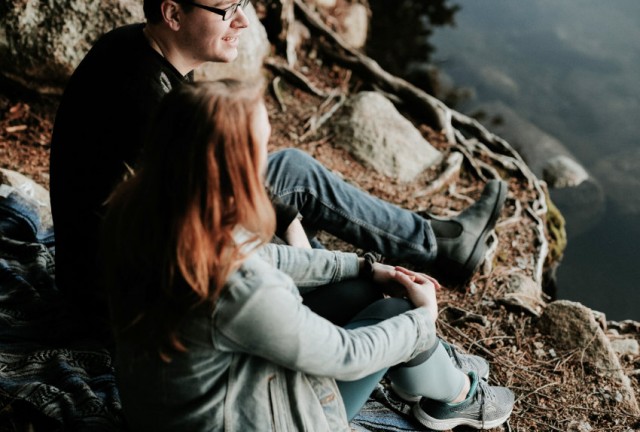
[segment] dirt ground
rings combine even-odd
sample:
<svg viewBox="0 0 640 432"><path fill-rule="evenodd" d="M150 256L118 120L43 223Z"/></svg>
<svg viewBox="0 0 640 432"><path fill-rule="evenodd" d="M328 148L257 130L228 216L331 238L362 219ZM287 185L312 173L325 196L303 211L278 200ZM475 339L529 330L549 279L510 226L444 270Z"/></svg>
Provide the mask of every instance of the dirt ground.
<svg viewBox="0 0 640 432"><path fill-rule="evenodd" d="M509 424L495 430L540 431L623 431L640 430L640 419L625 413L616 401L616 388L589 365L581 362L579 353L556 347L537 331L535 316L522 310L508 308L496 300L504 288L501 281L531 253L535 237L529 228L514 222L497 228L498 248L490 270L477 274L466 286L445 288L439 294L440 319L439 330L442 337L491 361L491 383L508 386L515 392L517 401ZM412 210L423 210L442 215L449 215L463 209L479 196L483 183L469 170L464 170L454 186L436 195L424 196L420 193L437 174L441 166L426 172L413 182L402 183L366 168L345 151L332 146L332 135L328 128L321 128L316 134L308 134L309 120L323 110L324 99L289 85L283 80L279 85L281 98L279 103L270 88L267 98L273 130L272 150L287 147L298 147L308 152L348 181L377 196ZM48 169L51 131L59 98L38 96L0 78L0 166L25 174L47 188L49 181ZM336 88L351 92L367 86L352 75L351 71L336 66L307 61L304 69L309 80L325 91ZM507 178L509 185L509 198L500 220L505 221L513 214L516 201L523 199L530 193L524 180ZM630 375L636 394L640 394L638 376L631 373L640 369L640 359L637 355L621 358L622 365ZM425 125L418 126L431 143L445 154L451 150L442 136ZM328 246L353 250L354 248L325 234L320 237Z"/></svg>

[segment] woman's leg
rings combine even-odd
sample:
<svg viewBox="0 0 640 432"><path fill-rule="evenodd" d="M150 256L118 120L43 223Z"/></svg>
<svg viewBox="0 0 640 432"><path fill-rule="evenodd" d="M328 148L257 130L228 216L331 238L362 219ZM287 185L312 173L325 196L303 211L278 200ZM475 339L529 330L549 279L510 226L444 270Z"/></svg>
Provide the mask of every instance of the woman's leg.
<svg viewBox="0 0 640 432"><path fill-rule="evenodd" d="M366 308L373 303L383 298L381 290L369 281L357 279L329 284L319 287L313 291L302 295L304 304L317 314L327 319L337 326L344 326L355 317L358 313Z"/></svg>
<svg viewBox="0 0 640 432"><path fill-rule="evenodd" d="M344 402L349 422L353 419L362 408L378 383L389 369L386 368L354 381L338 381L337 384ZM355 316L349 323L344 326L347 330L376 324L387 319L413 309L413 305L407 299L387 298L378 301L370 305Z"/></svg>
<svg viewBox="0 0 640 432"><path fill-rule="evenodd" d="M375 324L410 310L414 307L407 299L384 298L379 288L369 281L357 279L322 286L303 296L303 303L316 313L328 319L335 324L351 329ZM391 368L389 375L395 387L406 394L423 396L445 402L451 402L462 393L469 381L467 375L456 367L443 345L439 342L430 349L422 353L407 363ZM355 381L339 381L338 385L350 420L359 412L378 383L389 369L384 369Z"/></svg>
<svg viewBox="0 0 640 432"><path fill-rule="evenodd" d="M394 367L389 370L388 376L393 384L395 389L403 394L418 397L422 396L443 402L452 402L469 392L470 382L468 375L455 366L443 345L440 341L432 351L423 353L407 363Z"/></svg>
<svg viewBox="0 0 640 432"><path fill-rule="evenodd" d="M405 392L418 395L445 402L450 402L459 397L469 383L467 375L456 367L440 342L437 342L432 348L424 352L408 363L393 368L390 372L391 379ZM387 372L386 368L356 381L337 381L343 399L349 420L353 419L364 405L377 384ZM412 309L413 305L406 299L389 298L377 301L366 308L350 321L344 328L351 329L375 324Z"/></svg>

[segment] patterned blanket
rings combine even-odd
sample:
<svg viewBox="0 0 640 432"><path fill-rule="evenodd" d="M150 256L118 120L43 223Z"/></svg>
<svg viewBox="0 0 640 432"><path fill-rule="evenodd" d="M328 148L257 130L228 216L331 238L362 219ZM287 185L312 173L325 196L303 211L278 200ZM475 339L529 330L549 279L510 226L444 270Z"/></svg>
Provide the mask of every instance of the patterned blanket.
<svg viewBox="0 0 640 432"><path fill-rule="evenodd" d="M65 298L56 288L53 277L53 236L50 229L44 231L40 225L36 206L16 191L9 191L5 185L0 201L0 426L0 431L28 430L115 431L122 430L121 408L109 353L95 341L79 338L70 318L71 311Z"/></svg>
<svg viewBox="0 0 640 432"><path fill-rule="evenodd" d="M2 184L0 192L0 432L24 430L47 431L119 431L125 429L110 354L99 342L85 337L74 327L69 303L62 292L57 290L53 275L55 251L51 227L43 227L36 205L18 191ZM391 397L384 386L380 385L352 425L355 431L408 431L421 430L407 415L408 408Z"/></svg>

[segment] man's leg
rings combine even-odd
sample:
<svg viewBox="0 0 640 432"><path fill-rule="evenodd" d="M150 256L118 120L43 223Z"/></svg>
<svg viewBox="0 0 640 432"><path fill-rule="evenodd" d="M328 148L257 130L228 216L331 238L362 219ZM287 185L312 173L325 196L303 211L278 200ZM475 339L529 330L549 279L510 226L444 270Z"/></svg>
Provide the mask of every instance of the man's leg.
<svg viewBox="0 0 640 432"><path fill-rule="evenodd" d="M287 203L296 207L303 217L303 225L308 228L325 231L341 239L366 250L374 250L384 255L422 265L432 262L436 255L436 240L428 220L418 215L370 195L340 179L307 154L297 149L286 149L269 155L267 181L273 193Z"/></svg>
<svg viewBox="0 0 640 432"><path fill-rule="evenodd" d="M408 261L420 266L435 264L439 275L456 284L468 280L479 266L486 252L486 240L494 227L506 199L507 187L503 181L493 180L486 185L481 197L477 202L454 218L426 218L372 196L345 182L329 171L309 155L297 149L286 149L269 155L267 179L273 193L287 203L298 208L303 217L303 224L308 228L316 230L321 229L363 249L376 251L386 256Z"/></svg>

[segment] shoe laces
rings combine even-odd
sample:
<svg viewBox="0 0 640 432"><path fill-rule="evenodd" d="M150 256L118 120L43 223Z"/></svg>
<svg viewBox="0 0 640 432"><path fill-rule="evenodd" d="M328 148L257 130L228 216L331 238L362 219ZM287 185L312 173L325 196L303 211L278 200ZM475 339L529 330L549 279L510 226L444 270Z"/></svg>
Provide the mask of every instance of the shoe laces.
<svg viewBox="0 0 640 432"><path fill-rule="evenodd" d="M480 419L482 423L482 427L484 430L485 420L485 404L487 400L492 401L496 401L496 395L492 390L489 385L481 380L479 380L477 385L476 394L474 398L479 401L480 407Z"/></svg>
<svg viewBox="0 0 640 432"><path fill-rule="evenodd" d="M462 359L459 355L458 351L454 345L447 343L443 343L450 356L454 361L456 365L460 368L465 365L463 365L463 363Z"/></svg>

